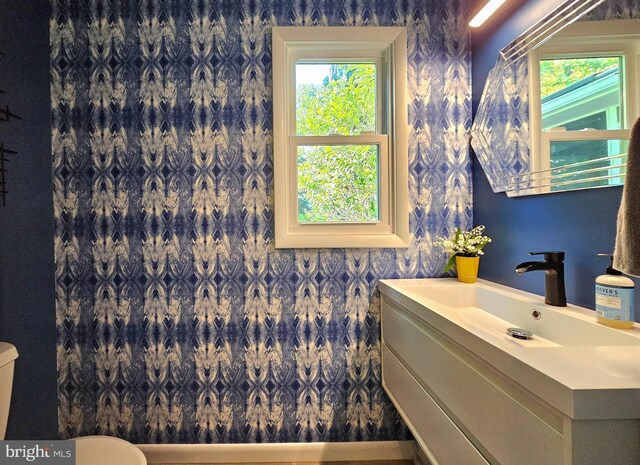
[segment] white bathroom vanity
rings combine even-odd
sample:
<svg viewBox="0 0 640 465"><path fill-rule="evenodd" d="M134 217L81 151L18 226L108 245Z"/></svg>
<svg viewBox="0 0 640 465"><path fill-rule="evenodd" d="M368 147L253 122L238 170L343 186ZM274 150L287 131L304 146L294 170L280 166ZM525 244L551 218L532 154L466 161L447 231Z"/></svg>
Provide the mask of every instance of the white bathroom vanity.
<svg viewBox="0 0 640 465"><path fill-rule="evenodd" d="M555 307L545 305L542 297L481 280L474 284L461 283L453 279L380 280L381 304L383 386L433 465L640 465L640 328L618 331L595 322L595 312L575 306ZM525 328L533 334L530 340L517 339L506 334L509 327Z"/></svg>

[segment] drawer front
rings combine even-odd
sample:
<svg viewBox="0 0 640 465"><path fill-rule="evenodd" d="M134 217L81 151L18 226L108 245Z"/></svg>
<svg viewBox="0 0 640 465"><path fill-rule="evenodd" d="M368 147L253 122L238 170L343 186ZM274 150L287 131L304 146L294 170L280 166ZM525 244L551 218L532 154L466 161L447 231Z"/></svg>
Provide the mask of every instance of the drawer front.
<svg viewBox="0 0 640 465"><path fill-rule="evenodd" d="M383 369L383 383L394 404L398 409L422 448L428 450L437 461L439 465L489 465L485 459L427 393L384 344L382 357Z"/></svg>
<svg viewBox="0 0 640 465"><path fill-rule="evenodd" d="M484 451L491 462L497 461L500 465L557 465L562 463L562 437L559 431L496 385L486 375L488 370L434 331L394 303L382 299L383 342L390 348L440 406L449 413L462 430L467 432L471 440L480 450ZM537 410L550 417L541 404Z"/></svg>

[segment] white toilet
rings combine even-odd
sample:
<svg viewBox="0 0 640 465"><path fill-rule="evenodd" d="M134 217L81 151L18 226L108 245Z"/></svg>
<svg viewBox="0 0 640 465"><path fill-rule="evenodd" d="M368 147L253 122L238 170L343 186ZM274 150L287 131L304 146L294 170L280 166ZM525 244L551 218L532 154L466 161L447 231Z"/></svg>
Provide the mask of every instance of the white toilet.
<svg viewBox="0 0 640 465"><path fill-rule="evenodd" d="M146 458L138 448L124 440L107 436L88 436L74 439L76 443L76 465L147 465ZM0 342L0 440L4 439L5 435L11 398L14 364L18 354L16 348L11 344Z"/></svg>
<svg viewBox="0 0 640 465"><path fill-rule="evenodd" d="M76 442L76 465L147 465L146 459L143 453L131 443L118 438L106 436L87 436L74 439Z"/></svg>

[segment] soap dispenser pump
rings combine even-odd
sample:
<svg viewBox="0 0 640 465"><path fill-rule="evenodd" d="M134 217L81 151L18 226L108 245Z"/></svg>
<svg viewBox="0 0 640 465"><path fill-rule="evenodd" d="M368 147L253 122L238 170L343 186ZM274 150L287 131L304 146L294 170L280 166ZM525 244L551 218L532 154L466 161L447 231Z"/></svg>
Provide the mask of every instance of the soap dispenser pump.
<svg viewBox="0 0 640 465"><path fill-rule="evenodd" d="M597 321L604 325L620 329L632 329L634 326L634 282L630 279L624 276L620 271L613 268L613 255L609 254L598 254L598 256L603 256L610 257L611 262L610 266L606 268L606 273L597 277L595 281L595 296Z"/></svg>

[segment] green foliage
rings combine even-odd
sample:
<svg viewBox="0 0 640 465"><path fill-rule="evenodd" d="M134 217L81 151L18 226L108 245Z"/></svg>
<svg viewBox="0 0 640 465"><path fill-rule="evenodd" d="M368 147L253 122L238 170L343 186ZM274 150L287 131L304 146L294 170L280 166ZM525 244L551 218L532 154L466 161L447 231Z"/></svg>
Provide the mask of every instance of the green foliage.
<svg viewBox="0 0 640 465"><path fill-rule="evenodd" d="M378 160L377 147L370 145L350 145L346 146L307 146L298 148L298 196L299 222L345 222L374 221L378 219ZM301 84L296 89L296 131L298 135L312 136L325 135L357 135L364 131L375 131L375 66L371 64L338 64L331 67L331 76L325 79L321 85Z"/></svg>
<svg viewBox="0 0 640 465"><path fill-rule="evenodd" d="M334 134L347 135L358 134L363 131L375 131L375 64L341 64L332 66L330 79L325 79L322 85L316 86L309 84L299 85L296 91L296 134L305 136Z"/></svg>
<svg viewBox="0 0 640 465"><path fill-rule="evenodd" d="M354 145L352 146L323 146L301 147L298 156L298 184L299 206L298 219L302 222L349 222L374 221L378 219L377 182L377 146Z"/></svg>
<svg viewBox="0 0 640 465"><path fill-rule="evenodd" d="M587 77L619 66L619 58L613 57L605 57L601 58L585 58L553 59L541 60L540 65L541 97L543 98L576 82Z"/></svg>

